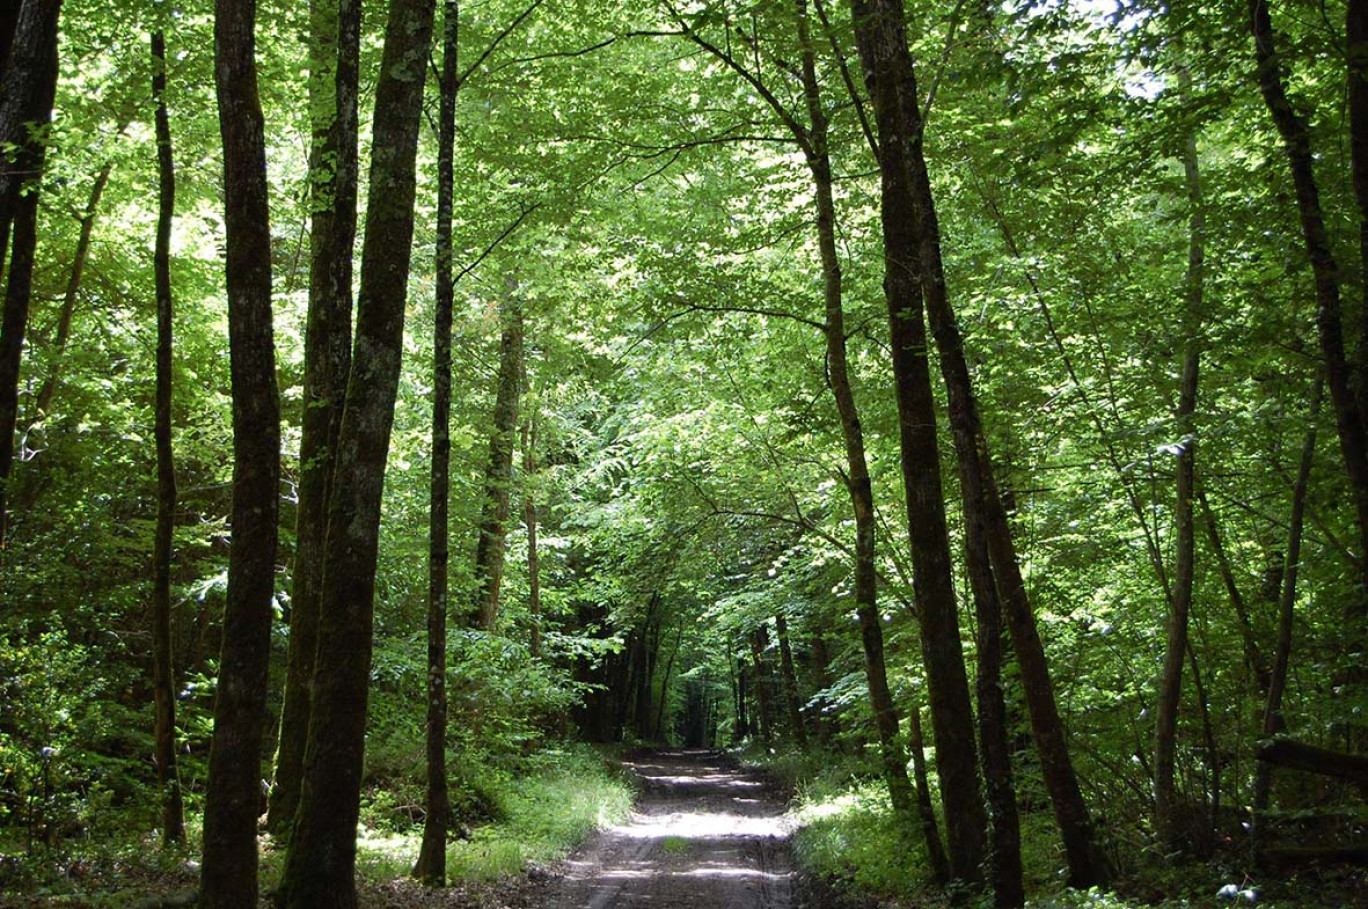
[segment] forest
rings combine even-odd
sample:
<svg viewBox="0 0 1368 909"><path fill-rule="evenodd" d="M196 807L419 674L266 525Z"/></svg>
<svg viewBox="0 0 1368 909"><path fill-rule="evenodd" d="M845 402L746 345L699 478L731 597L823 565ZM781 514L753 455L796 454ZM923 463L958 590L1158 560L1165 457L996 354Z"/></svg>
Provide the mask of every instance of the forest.
<svg viewBox="0 0 1368 909"><path fill-rule="evenodd" d="M3 0L0 30L0 906L346 909L376 906L934 907L1368 907L1368 0L335 0ZM749 901L701 890L578 902L571 849L628 823L675 882L730 876L688 856L774 822ZM734 826L697 836L661 790L681 783Z"/></svg>

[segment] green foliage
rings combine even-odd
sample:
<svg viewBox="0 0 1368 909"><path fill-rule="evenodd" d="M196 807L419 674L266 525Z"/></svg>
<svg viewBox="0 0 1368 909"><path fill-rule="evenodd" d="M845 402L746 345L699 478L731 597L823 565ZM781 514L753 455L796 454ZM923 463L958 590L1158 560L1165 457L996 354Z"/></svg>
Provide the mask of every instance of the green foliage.
<svg viewBox="0 0 1368 909"><path fill-rule="evenodd" d="M886 786L880 781L866 780L833 786L829 781L802 789L794 815L802 826L795 839L797 853L803 865L819 875L845 882L861 891L881 896L911 895L925 886L928 866L920 844L914 842L907 824L895 816L889 803Z"/></svg>

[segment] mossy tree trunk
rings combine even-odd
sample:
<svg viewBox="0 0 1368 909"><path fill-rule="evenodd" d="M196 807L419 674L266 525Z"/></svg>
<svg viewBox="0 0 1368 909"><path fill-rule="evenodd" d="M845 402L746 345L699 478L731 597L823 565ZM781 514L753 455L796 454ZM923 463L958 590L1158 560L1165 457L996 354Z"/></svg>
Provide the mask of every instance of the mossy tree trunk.
<svg viewBox="0 0 1368 909"><path fill-rule="evenodd" d="M281 909L310 909L321 906L350 909L357 904L354 871L372 650L375 583L384 477L402 361L404 321L414 225L415 165L425 77L432 36L434 0L395 0L390 8L376 97L370 179L354 348L340 429L328 514L322 601L329 607L320 615L319 638L301 798L279 894Z"/></svg>
<svg viewBox="0 0 1368 909"><path fill-rule="evenodd" d="M224 151L225 225L227 233L226 277L228 292L234 452L231 552L204 819L201 905L208 909L238 909L256 904L258 864L256 830L261 798L261 761L277 543L280 434L271 306L271 251L263 119L255 76L255 0L217 0L215 13L216 79Z"/></svg>

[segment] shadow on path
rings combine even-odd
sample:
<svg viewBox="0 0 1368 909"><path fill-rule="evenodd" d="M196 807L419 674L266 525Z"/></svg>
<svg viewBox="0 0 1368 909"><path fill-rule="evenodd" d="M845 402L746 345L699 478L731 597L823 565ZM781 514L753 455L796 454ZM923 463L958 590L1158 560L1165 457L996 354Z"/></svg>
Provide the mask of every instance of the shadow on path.
<svg viewBox="0 0 1368 909"><path fill-rule="evenodd" d="M790 829L783 817L784 799L764 777L743 768L729 758L714 751L662 751L643 754L624 764L640 781L641 795L628 822L597 833L567 860L568 871L550 905L554 909L626 909L631 906L658 909L790 909L795 903L794 873L789 845Z"/></svg>

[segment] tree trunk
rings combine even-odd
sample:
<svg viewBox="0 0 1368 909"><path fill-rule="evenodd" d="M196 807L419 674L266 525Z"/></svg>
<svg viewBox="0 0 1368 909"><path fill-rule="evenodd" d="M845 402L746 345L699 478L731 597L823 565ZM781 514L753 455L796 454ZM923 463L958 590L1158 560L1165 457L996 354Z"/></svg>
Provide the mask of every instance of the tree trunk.
<svg viewBox="0 0 1368 909"><path fill-rule="evenodd" d="M1283 580L1278 605L1278 629L1262 723L1263 737L1270 738L1283 730L1282 701L1289 671L1297 584L1307 491L1315 453L1318 415L1322 393L1319 379L1313 394L1310 417L1292 497ZM1254 834L1257 838L1262 832L1261 814L1269 807L1271 784L1271 762L1260 761L1256 769L1253 803L1254 821Z"/></svg>
<svg viewBox="0 0 1368 909"><path fill-rule="evenodd" d="M921 121L911 63L907 56L901 4L894 0L881 0L878 16L868 4L855 4L860 49L880 125L881 169L884 177L886 289L890 307L895 378L898 382L905 482L909 488L909 510L938 512L943 529L945 512L929 489L918 499L907 473L921 462L935 467L934 434L918 445L916 427L935 424L929 392L921 390L922 375L929 386L921 305L925 298L946 382L959 457L980 479L989 552L1023 683L1042 769L1065 847L1072 885L1083 888L1106 882L1110 874L1093 838L1091 824L1074 772L1045 657L1021 573L1005 507L995 479L953 310L949 306L940 254L939 232L921 141ZM922 537L943 537L943 531L929 535L923 521L911 520L913 528L923 523ZM952 588L933 599L952 603ZM917 568L918 579L939 574ZM919 582L918 591L922 598L932 598ZM919 485L930 487L924 470ZM938 767L942 757L938 727ZM933 682L933 721L937 715Z"/></svg>
<svg viewBox="0 0 1368 909"><path fill-rule="evenodd" d="M920 205L912 182L926 172L908 166L914 151L920 156L920 123L908 118L916 111L916 83L906 39L904 12L900 0L852 0L852 12L867 85L874 105L880 147L881 211L885 265L884 287L889 316L894 375L898 399L902 465L924 665L927 675L936 751L953 877L965 881L979 881L984 854L986 818L981 800L973 718L959 632L936 434L937 419L931 383L923 307L923 286L931 283L923 273L922 242L929 242L925 221L935 215Z"/></svg>
<svg viewBox="0 0 1368 909"><path fill-rule="evenodd" d="M1356 369L1357 373L1356 402L1360 420L1368 420L1368 0L1348 0L1346 7L1346 59L1352 177L1359 219L1360 282L1363 299L1361 307Z"/></svg>
<svg viewBox="0 0 1368 909"><path fill-rule="evenodd" d="M427 629L428 641L426 748L427 782L426 807L421 848L413 874L427 886L444 887L446 872L446 833L451 819L445 759L447 714L446 671L446 626L449 558L450 426L452 359L451 349L454 300L452 224L453 220L455 119L459 13L457 0L446 0L444 7L443 65L440 79L437 212L435 268L436 276L433 383L432 454L430 489L429 570Z"/></svg>
<svg viewBox="0 0 1368 909"><path fill-rule="evenodd" d="M542 628L539 559L537 535L538 531L538 513L536 501L537 484L536 480L538 467L535 454L536 436L536 418L530 418L523 423L523 515L527 538L527 563L529 592L528 607L531 626L529 644L530 655L535 658L541 656Z"/></svg>
<svg viewBox="0 0 1368 909"><path fill-rule="evenodd" d="M805 0L799 0L797 21L803 56L802 74L809 124L805 151L814 186L818 242L822 265L827 373L841 425L846 457L846 484L856 523L855 564L854 568L856 613L860 624L867 687L879 741L884 776L894 810L909 818L913 811L913 794L897 712L887 681L881 622L877 605L876 517L862 427L849 378L844 322L842 273L836 238L836 219L828 141L828 122L821 98ZM949 868L934 817L922 830L934 877L940 882L949 879Z"/></svg>
<svg viewBox="0 0 1368 909"><path fill-rule="evenodd" d="M183 806L176 759L175 732L175 694L171 626L171 567L177 494L172 441L173 334L173 302L170 263L170 241L174 214L175 182L168 109L165 101L166 79L166 57L164 35L159 29L151 38L159 181L159 209L154 255L157 316L155 439L157 457L158 497L154 551L153 644L154 736L158 781L161 792L163 838L168 843L181 841L184 835ZM89 214L82 224L82 236L88 240Z"/></svg>
<svg viewBox="0 0 1368 909"><path fill-rule="evenodd" d="M35 411L38 419L46 419L58 385L73 322L75 307L83 279L85 266L88 260L96 213L113 168L113 161L107 161L96 176L86 207L81 217L77 244L64 294L48 370L36 398Z"/></svg>
<svg viewBox="0 0 1368 909"><path fill-rule="evenodd" d="M786 617L782 611L776 611L776 632L780 649L782 679L791 732L795 742L801 748L805 748L807 743L806 731L801 710L802 701L793 659Z"/></svg>
<svg viewBox="0 0 1368 909"><path fill-rule="evenodd" d="M655 724L652 738L655 741L664 743L666 739L663 733L663 726L668 707L670 688L674 665L682 642L684 628L682 624L677 631L675 644L667 661L662 681L660 699L657 707Z"/></svg>
<svg viewBox="0 0 1368 909"><path fill-rule="evenodd" d="M753 630L749 636L749 643L754 675L754 687L756 699L756 707L763 746L768 749L773 746L775 739L773 724L772 687L770 683L770 674L762 653L767 644L767 636L764 632L764 626Z"/></svg>
<svg viewBox="0 0 1368 909"><path fill-rule="evenodd" d="M475 626L493 634L497 626L501 584L505 561L507 522L510 505L514 440L518 418L523 352L523 317L521 305L510 298L503 309L504 325L501 340L500 363L494 420L487 465L484 501L475 564L475 575L479 584L474 619Z"/></svg>
<svg viewBox="0 0 1368 909"><path fill-rule="evenodd" d="M738 659L733 655L736 667L735 672L736 681L735 688L735 704L737 719L735 729L735 739L737 743L741 742L751 733L751 724L749 720L747 708L748 698L748 681L745 663L743 659Z"/></svg>
<svg viewBox="0 0 1368 909"><path fill-rule="evenodd" d="M943 883L949 879L949 863L940 839L934 807L930 792L928 774L924 751L924 738L921 723L919 706L913 702L909 709L909 740L915 785L916 808L924 840L928 846L928 854L933 873L933 881Z"/></svg>
<svg viewBox="0 0 1368 909"><path fill-rule="evenodd" d="M8 527L8 495L15 455L19 373L31 297L33 268L37 237L38 192L47 151L41 127L50 122L58 71L58 23L61 0L28 0L19 12L8 66L0 90L0 147L16 149L0 167L0 266L4 265L5 251L10 250L3 312L0 318L0 551L4 550Z"/></svg>
<svg viewBox="0 0 1368 909"><path fill-rule="evenodd" d="M309 90L313 115L310 172L312 222L309 303L305 336L304 411L302 415L295 558L290 616L290 641L274 783L269 802L267 826L278 838L288 839L299 806L320 620L329 500L351 354L352 260L357 218L357 106L361 12L360 0L313 0L310 10L312 54Z"/></svg>
<svg viewBox="0 0 1368 909"><path fill-rule="evenodd" d="M281 884L281 909L324 906L351 909L356 905L354 865L371 662L376 564L384 477L402 359L404 319L414 223L415 165L424 83L432 34L434 0L395 0L390 10L376 96L372 157L354 351L345 400L328 512L323 600L329 607L320 617L313 697L300 806Z"/></svg>
<svg viewBox="0 0 1368 909"><path fill-rule="evenodd" d="M271 252L263 121L255 77L255 0L215 0L216 80L224 154L225 225L227 233L226 279L228 292L234 452L232 535L222 644L204 818L201 905L207 909L239 909L257 904L257 859L256 826L260 808L261 754L265 709L278 523L280 434L271 310Z"/></svg>
<svg viewBox="0 0 1368 909"><path fill-rule="evenodd" d="M1354 396L1344 346L1339 276L1321 207L1307 125L1294 110L1286 94L1268 7L1268 0L1248 0L1260 89L1284 144L1294 185L1304 244L1312 267L1316 287L1318 332L1327 385L1335 415L1339 440L1358 521L1361 593L1357 609L1360 617L1368 616L1368 440L1363 415ZM1360 99L1352 95L1351 108ZM1355 189L1361 182L1356 172Z"/></svg>
<svg viewBox="0 0 1368 909"><path fill-rule="evenodd" d="M817 686L824 690L830 688L832 684L830 649L824 633L819 630L812 634L811 643L812 667ZM818 739L821 744L830 745L839 731L839 725L834 715L825 706L820 708L815 719ZM904 777L906 774L906 762L904 761Z"/></svg>
<svg viewBox="0 0 1368 909"><path fill-rule="evenodd" d="M962 470L962 488L965 507L966 562L975 604L977 621L976 637L977 657L976 699L978 708L978 728L990 826L989 877L997 909L1019 909L1025 900L1022 872L1020 828L1007 725L1007 716L1001 681L1003 628L1001 605L992 570L984 523L981 483L975 478L965 483Z"/></svg>
<svg viewBox="0 0 1368 909"><path fill-rule="evenodd" d="M1260 694L1267 691L1269 669L1259 646L1257 636L1244 598L1236 581L1232 567L1223 545L1216 520L1203 491L1199 489L1196 497L1202 509L1209 543L1236 616L1243 643L1245 665Z"/></svg>
<svg viewBox="0 0 1368 909"><path fill-rule="evenodd" d="M1183 159L1189 207L1189 245L1185 311L1182 319L1184 354L1178 404L1175 415L1179 435L1174 514L1176 556L1168 619L1166 650L1156 702L1156 728L1154 762L1155 822L1160 841L1171 851L1182 847L1181 814L1175 782L1177 727L1182 688L1182 668L1188 649L1188 625L1193 593L1195 553L1195 534L1193 500L1196 439L1194 421L1198 388L1204 281L1205 223L1195 134L1188 134Z"/></svg>

